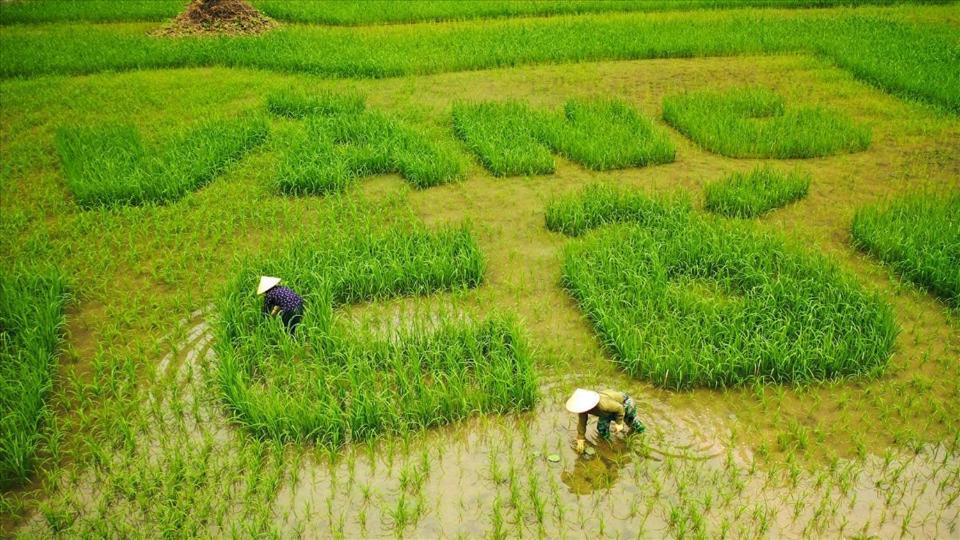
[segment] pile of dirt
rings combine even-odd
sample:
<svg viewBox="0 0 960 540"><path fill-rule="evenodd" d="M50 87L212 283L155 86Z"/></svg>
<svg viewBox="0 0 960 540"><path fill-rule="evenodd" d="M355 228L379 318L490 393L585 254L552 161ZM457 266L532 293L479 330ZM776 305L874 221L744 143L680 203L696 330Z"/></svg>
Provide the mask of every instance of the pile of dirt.
<svg viewBox="0 0 960 540"><path fill-rule="evenodd" d="M246 35L259 34L276 26L276 22L262 14L245 0L192 0L185 10L168 25L156 31L153 35L171 36L227 34L234 35Z"/></svg>

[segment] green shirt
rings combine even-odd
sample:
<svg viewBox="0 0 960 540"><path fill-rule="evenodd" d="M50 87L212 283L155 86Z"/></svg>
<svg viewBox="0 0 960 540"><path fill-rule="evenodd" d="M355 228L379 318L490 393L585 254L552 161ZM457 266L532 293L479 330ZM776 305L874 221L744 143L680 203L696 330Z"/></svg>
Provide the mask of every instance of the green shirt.
<svg viewBox="0 0 960 540"><path fill-rule="evenodd" d="M600 392L600 400L597 405L588 411L579 414L578 425L578 439L584 439L588 420L588 415L593 415L597 417L615 419L619 424L624 421L625 410L623 404L626 396L621 392L613 390L604 390Z"/></svg>

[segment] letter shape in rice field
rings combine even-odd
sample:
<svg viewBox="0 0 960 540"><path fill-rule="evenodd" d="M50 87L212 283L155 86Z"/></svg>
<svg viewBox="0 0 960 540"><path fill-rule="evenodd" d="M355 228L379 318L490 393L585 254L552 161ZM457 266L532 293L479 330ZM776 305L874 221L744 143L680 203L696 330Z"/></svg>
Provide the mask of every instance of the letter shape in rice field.
<svg viewBox="0 0 960 540"><path fill-rule="evenodd" d="M282 440L311 440L331 447L388 433L401 433L454 421L475 413L500 413L531 408L536 398L537 386L530 355L518 328L511 318L495 315L477 323L447 316L434 317L430 326L419 322L387 339L363 327L336 322L335 311L340 306L404 296L414 296L477 287L483 278L484 260L468 229L454 228L431 232L406 229L375 233L359 233L319 245L305 242L295 246L285 255L246 266L230 284L221 304L221 319L217 327L216 349L219 357L219 382L225 401L240 422L259 435ZM290 336L278 322L262 317L257 297L250 293L250 286L262 272L283 277L285 283L305 296L305 314L295 336Z"/></svg>

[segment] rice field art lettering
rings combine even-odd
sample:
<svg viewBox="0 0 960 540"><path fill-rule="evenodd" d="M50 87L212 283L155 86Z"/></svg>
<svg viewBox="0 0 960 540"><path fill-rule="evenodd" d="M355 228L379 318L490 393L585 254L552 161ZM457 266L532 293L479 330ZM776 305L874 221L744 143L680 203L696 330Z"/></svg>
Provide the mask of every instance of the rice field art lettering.
<svg viewBox="0 0 960 540"><path fill-rule="evenodd" d="M450 143L430 139L422 132L388 115L373 111L358 112L354 106L355 102L348 97L340 101L332 100L326 105L319 104L294 106L291 101L286 104L289 110L320 110L326 114L311 114L307 116L305 129L288 145L277 172L277 185L280 192L293 195L323 195L343 191L363 177L389 173L399 173L410 185L421 189L455 181L463 177L465 169L465 160Z"/></svg>
<svg viewBox="0 0 960 540"><path fill-rule="evenodd" d="M0 538L610 538L956 538L960 529L960 358L958 192L960 185L960 48L956 0L402 0L0 0ZM578 388L623 393L595 410L615 415L582 423L567 402Z"/></svg>
<svg viewBox="0 0 960 540"><path fill-rule="evenodd" d="M852 238L856 247L888 264L907 279L925 288L954 306L960 306L960 191L910 193L892 200L863 207L857 211L852 223Z"/></svg>
<svg viewBox="0 0 960 540"><path fill-rule="evenodd" d="M43 440L43 427L52 412L46 402L52 386L64 319L64 306L67 300L66 281L60 272L19 269L0 273L0 489L5 490L27 482L37 461L36 455Z"/></svg>
<svg viewBox="0 0 960 540"><path fill-rule="evenodd" d="M608 170L668 163L675 159L675 149L666 134L622 100L599 99L574 99L566 102L562 114L535 109L522 102L457 103L453 109L453 123L456 134L494 176L551 174L556 169L552 153L557 153L592 170Z"/></svg>
<svg viewBox="0 0 960 540"><path fill-rule="evenodd" d="M722 91L704 90L668 96L663 99L663 119L705 149L727 157L744 158L808 158L863 151L869 146L871 139L870 130L853 122L842 112L819 107L787 105L781 96L763 87L740 87Z"/></svg>
<svg viewBox="0 0 960 540"><path fill-rule="evenodd" d="M530 408L536 401L537 385L530 354L518 326L510 317L495 315L477 323L446 315L395 329L386 338L362 326L349 328L336 321L335 310L342 306L403 296L420 296L478 286L483 279L484 261L470 233L465 228L450 228L436 232L400 230L351 236L326 246L296 245L284 256L243 268L230 283L220 305L221 318L215 332L219 361L218 380L225 402L240 423L259 436L286 441L310 440L333 449L349 441L359 441L387 434L399 434L452 422L474 414L503 413ZM305 297L303 320L292 337L279 321L262 318L258 299L250 292L261 272L280 276Z"/></svg>
<svg viewBox="0 0 960 540"><path fill-rule="evenodd" d="M898 329L889 306L827 259L792 246L775 235L759 232L744 224L725 223L673 211L673 219L662 218L647 219L652 225L629 223L602 227L565 249L562 282L590 320L603 343L624 370L665 388L726 387L758 382L784 384L803 383L855 376L874 376L885 370Z"/></svg>
<svg viewBox="0 0 960 540"><path fill-rule="evenodd" d="M227 166L267 139L268 127L263 117L248 115L231 119L208 121L168 139L156 148L144 149L137 128L129 124L110 126L64 126L57 131L56 141L68 187L78 204L84 208L126 205L160 204L177 200L198 189L221 173Z"/></svg>
<svg viewBox="0 0 960 540"><path fill-rule="evenodd" d="M710 183L705 188L705 208L711 212L728 217L747 218L754 218L803 198L807 195L810 183L810 175L798 170L784 171L768 166L760 166L746 173L737 172Z"/></svg>

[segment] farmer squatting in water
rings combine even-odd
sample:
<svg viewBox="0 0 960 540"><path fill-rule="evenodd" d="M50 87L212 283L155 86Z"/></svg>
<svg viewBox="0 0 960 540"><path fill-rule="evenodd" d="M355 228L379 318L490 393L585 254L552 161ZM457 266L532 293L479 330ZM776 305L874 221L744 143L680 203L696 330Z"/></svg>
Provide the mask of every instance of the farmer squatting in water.
<svg viewBox="0 0 960 540"><path fill-rule="evenodd" d="M639 421L636 415L636 406L632 398L628 394L612 390L605 390L598 392L582 389L576 389L572 396L567 400L566 405L567 410L578 415L578 434L576 442L576 451L581 454L585 448L587 423L590 415L598 416L598 431L601 438L609 441L611 429L616 433L621 433L626 429L624 422L628 422L633 433L642 433L645 429L644 425Z"/></svg>

